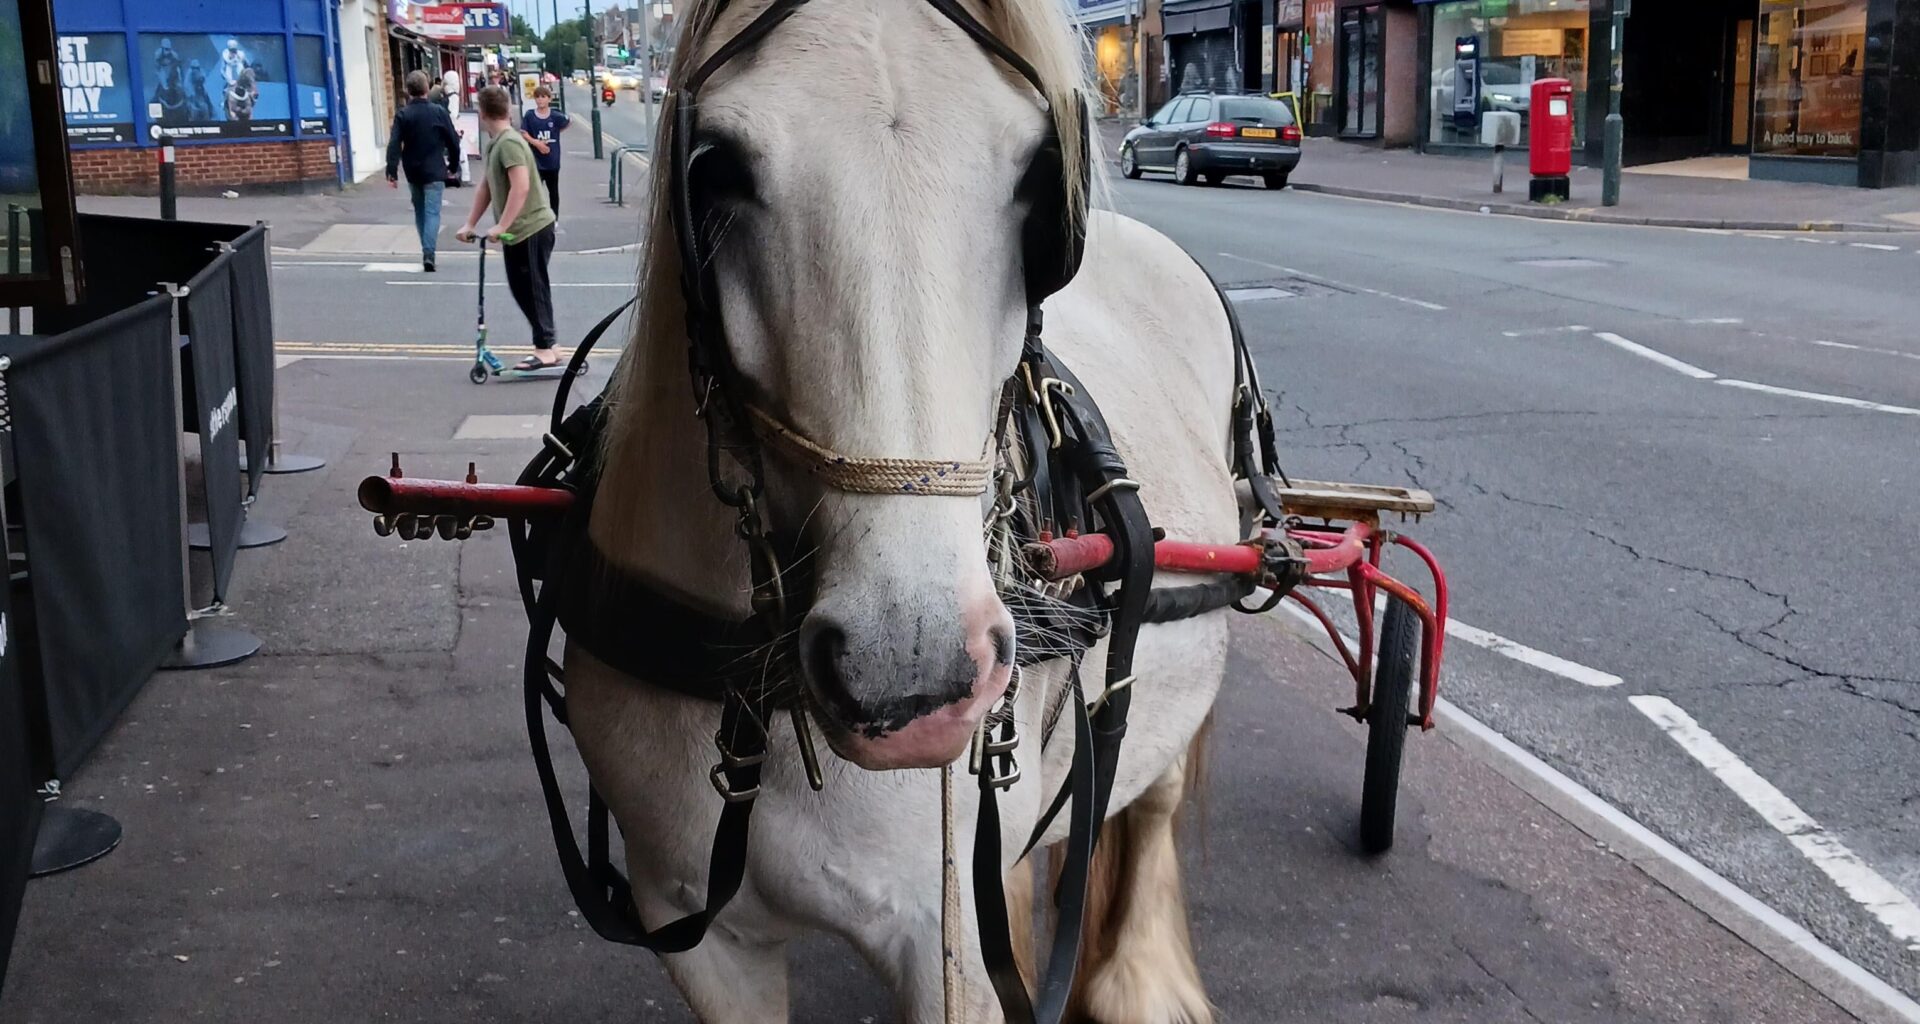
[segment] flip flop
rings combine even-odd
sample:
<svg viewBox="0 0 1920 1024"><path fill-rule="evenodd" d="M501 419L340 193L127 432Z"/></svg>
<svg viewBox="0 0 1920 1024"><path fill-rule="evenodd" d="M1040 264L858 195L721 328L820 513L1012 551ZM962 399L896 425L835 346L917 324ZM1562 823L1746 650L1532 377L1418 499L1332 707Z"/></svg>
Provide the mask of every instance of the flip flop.
<svg viewBox="0 0 1920 1024"><path fill-rule="evenodd" d="M553 363L542 362L536 356L526 356L512 368L520 372L529 372L546 369L560 369L565 365L557 361Z"/></svg>

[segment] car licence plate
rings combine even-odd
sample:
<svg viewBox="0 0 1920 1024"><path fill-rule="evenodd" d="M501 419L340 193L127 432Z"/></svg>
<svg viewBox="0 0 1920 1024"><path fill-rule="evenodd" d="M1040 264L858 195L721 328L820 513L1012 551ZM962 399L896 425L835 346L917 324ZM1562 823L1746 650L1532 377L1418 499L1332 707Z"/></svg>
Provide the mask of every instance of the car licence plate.
<svg viewBox="0 0 1920 1024"><path fill-rule="evenodd" d="M1242 128L1241 133L1242 137L1252 138L1275 139L1278 134L1276 129L1268 128Z"/></svg>

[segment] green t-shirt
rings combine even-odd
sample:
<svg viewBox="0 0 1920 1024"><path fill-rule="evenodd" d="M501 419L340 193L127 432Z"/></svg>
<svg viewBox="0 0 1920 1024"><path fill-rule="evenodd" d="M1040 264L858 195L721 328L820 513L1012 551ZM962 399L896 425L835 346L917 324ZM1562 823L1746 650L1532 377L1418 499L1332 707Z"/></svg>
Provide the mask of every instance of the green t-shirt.
<svg viewBox="0 0 1920 1024"><path fill-rule="evenodd" d="M526 140L510 127L492 138L485 160L485 175L489 187L492 213L497 221L506 206L510 189L509 169L524 166L528 180L528 193L518 216L506 230L513 238L508 244L518 244L556 221L543 183L538 174L534 152Z"/></svg>

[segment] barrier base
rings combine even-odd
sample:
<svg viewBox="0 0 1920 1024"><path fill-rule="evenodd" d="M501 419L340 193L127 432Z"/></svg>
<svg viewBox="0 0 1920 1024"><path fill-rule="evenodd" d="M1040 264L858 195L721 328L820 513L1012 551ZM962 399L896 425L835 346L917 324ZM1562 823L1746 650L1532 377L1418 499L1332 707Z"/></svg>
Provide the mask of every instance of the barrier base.
<svg viewBox="0 0 1920 1024"><path fill-rule="evenodd" d="M100 812L53 803L44 808L31 859L29 877L42 877L79 867L105 855L117 847L122 837L122 829L118 820Z"/></svg>
<svg viewBox="0 0 1920 1024"><path fill-rule="evenodd" d="M263 472L272 475L278 475L308 472L322 468L327 464L325 460L315 456L296 453L291 453L268 459ZM246 472L249 464L244 454L239 462L242 472Z"/></svg>
<svg viewBox="0 0 1920 1024"><path fill-rule="evenodd" d="M191 625L187 633L158 668L165 670L188 670L218 667L235 663L250 657L261 648L260 639L243 630L202 622Z"/></svg>
<svg viewBox="0 0 1920 1024"><path fill-rule="evenodd" d="M262 523L249 519L244 521L239 532L238 547L244 549L268 546L286 540L289 535L285 529L277 525ZM189 545L193 550L207 550L211 547L207 523L190 523L186 526Z"/></svg>

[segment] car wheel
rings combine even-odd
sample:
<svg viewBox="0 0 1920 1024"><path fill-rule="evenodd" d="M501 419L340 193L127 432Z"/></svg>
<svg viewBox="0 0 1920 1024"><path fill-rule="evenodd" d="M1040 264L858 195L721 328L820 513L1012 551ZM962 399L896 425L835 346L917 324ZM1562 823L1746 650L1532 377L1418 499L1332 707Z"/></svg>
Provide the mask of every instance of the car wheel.
<svg viewBox="0 0 1920 1024"><path fill-rule="evenodd" d="M1129 179L1138 179L1142 173L1137 163L1137 157L1131 145L1123 145L1121 150L1120 159L1122 174Z"/></svg>
<svg viewBox="0 0 1920 1024"><path fill-rule="evenodd" d="M1188 149L1182 148L1177 151L1174 168L1174 180L1177 185L1189 186L1195 184L1195 178L1191 167Z"/></svg>
<svg viewBox="0 0 1920 1024"><path fill-rule="evenodd" d="M1283 188L1287 185L1289 176L1288 172L1263 174L1263 180L1266 188L1270 190L1278 190Z"/></svg>

